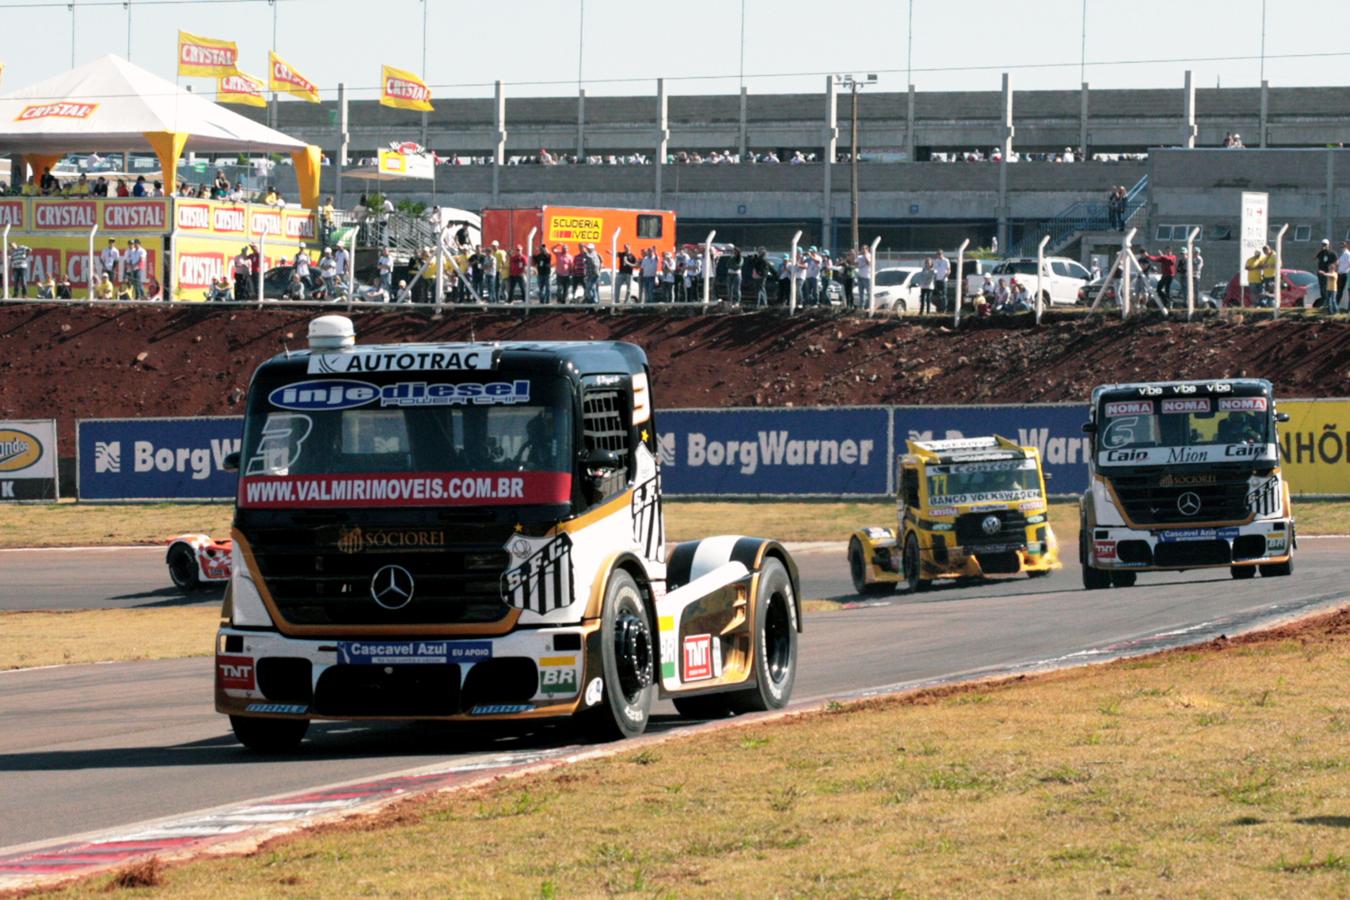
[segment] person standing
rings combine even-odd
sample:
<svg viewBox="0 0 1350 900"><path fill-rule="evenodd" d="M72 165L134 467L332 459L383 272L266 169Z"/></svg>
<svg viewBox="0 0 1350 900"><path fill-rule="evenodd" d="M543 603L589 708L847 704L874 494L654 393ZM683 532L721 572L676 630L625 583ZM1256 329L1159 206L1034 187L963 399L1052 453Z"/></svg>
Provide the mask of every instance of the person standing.
<svg viewBox="0 0 1350 900"><path fill-rule="evenodd" d="M584 302L591 304L598 304L599 300L598 292L600 275L603 264L594 244L586 244L585 252L582 254L584 283Z"/></svg>
<svg viewBox="0 0 1350 900"><path fill-rule="evenodd" d="M633 271L638 261L631 251L631 245L625 244L617 261L617 275L612 294L612 303L616 304L631 301Z"/></svg>
<svg viewBox="0 0 1350 900"><path fill-rule="evenodd" d="M554 270L557 287L557 302L566 304L569 299L573 262L573 258L565 244L557 244L554 249Z"/></svg>
<svg viewBox="0 0 1350 900"><path fill-rule="evenodd" d="M537 293L540 304L546 304L551 301L550 291L550 274L552 266L552 257L547 247L541 244L532 258L537 284Z"/></svg>
<svg viewBox="0 0 1350 900"><path fill-rule="evenodd" d="M919 313L923 315L931 311L937 311L933 308L933 286L935 279L934 260L930 257L924 260L923 268L914 276L913 281L914 286L918 287L920 292L919 303Z"/></svg>
<svg viewBox="0 0 1350 900"><path fill-rule="evenodd" d="M31 255L31 250L28 246L11 242L9 250L9 260L13 283L13 293L16 298L28 299L29 268Z"/></svg>
<svg viewBox="0 0 1350 900"><path fill-rule="evenodd" d="M1262 267L1261 271L1262 279L1262 293L1270 297L1269 303L1273 304L1276 279L1279 275L1280 261L1271 247L1267 244L1263 249Z"/></svg>
<svg viewBox="0 0 1350 900"><path fill-rule="evenodd" d="M302 247L297 252L293 260L294 270L295 274L299 277L307 289L311 287L311 264L308 250Z"/></svg>
<svg viewBox="0 0 1350 900"><path fill-rule="evenodd" d="M655 299L655 289L659 268L659 261L654 247L648 247L644 249L640 263L640 302L645 305L653 303Z"/></svg>
<svg viewBox="0 0 1350 900"><path fill-rule="evenodd" d="M248 247L242 247L238 255L232 259L232 270L235 288L234 294L237 299L241 301L252 299L253 287L251 277L251 267Z"/></svg>
<svg viewBox="0 0 1350 900"><path fill-rule="evenodd" d="M768 278L770 272L767 254L765 247L760 247L749 260L751 283L756 295L755 307L767 306L768 300L767 292Z"/></svg>
<svg viewBox="0 0 1350 900"><path fill-rule="evenodd" d="M744 261L739 247L733 246L728 256L726 266L728 298L728 302L735 304L740 304L743 282L743 271Z"/></svg>
<svg viewBox="0 0 1350 900"><path fill-rule="evenodd" d="M347 283L348 274L351 263L350 256L346 248L339 243L333 250L333 256L335 264L335 274L338 281L343 284Z"/></svg>
<svg viewBox="0 0 1350 900"><path fill-rule="evenodd" d="M1156 288L1156 292L1160 305L1165 313L1170 304L1172 284L1177 271L1177 258L1172 252L1170 247L1164 247L1160 254L1156 256L1149 256L1150 260L1158 265L1159 277Z"/></svg>
<svg viewBox="0 0 1350 900"><path fill-rule="evenodd" d="M1264 260L1263 250L1253 250L1252 255L1245 261L1244 265L1247 276L1246 280L1247 286L1246 297L1241 298L1239 304L1245 306L1249 299L1254 306L1259 297L1262 281L1262 272Z"/></svg>
<svg viewBox="0 0 1350 900"><path fill-rule="evenodd" d="M496 302L503 302L506 298L507 277L509 273L509 258L507 252L500 247L499 241L492 241L491 252L495 260L495 272L494 291L492 299Z"/></svg>
<svg viewBox="0 0 1350 900"><path fill-rule="evenodd" d="M528 301L528 290L525 277L528 261L521 245L516 245L508 261L508 272L509 278L506 302L513 302L517 288L519 288L522 303Z"/></svg>
<svg viewBox="0 0 1350 900"><path fill-rule="evenodd" d="M1327 273L1335 274L1337 261L1337 255L1331 249L1330 240L1324 238L1321 242L1319 249L1314 258L1319 287L1320 296L1324 301L1328 299L1334 287L1329 290L1327 277Z"/></svg>
<svg viewBox="0 0 1350 900"><path fill-rule="evenodd" d="M850 250L842 257L839 269L840 273L840 278L846 306L853 309L855 303L855 286L857 267L857 261L855 252Z"/></svg>
<svg viewBox="0 0 1350 900"><path fill-rule="evenodd" d="M116 245L115 239L110 238L105 249L101 251L99 259L102 273L108 275L115 288L120 286L121 278L120 268L121 262L121 255Z"/></svg>
<svg viewBox="0 0 1350 900"><path fill-rule="evenodd" d="M1342 248L1338 257L1337 266L1338 280L1336 296L1336 311L1341 310L1341 299L1347 290L1346 286L1347 280L1350 280L1350 240L1344 240L1342 244Z"/></svg>
<svg viewBox="0 0 1350 900"><path fill-rule="evenodd" d="M327 196L319 210L321 246L325 247L329 246L336 227L335 220L335 210L332 196ZM226 190L219 195L223 198L228 189L228 180L224 183Z"/></svg>
<svg viewBox="0 0 1350 900"><path fill-rule="evenodd" d="M319 263L319 273L325 287L326 297L329 301L335 301L338 296L337 264L332 247L325 247Z"/></svg>
<svg viewBox="0 0 1350 900"><path fill-rule="evenodd" d="M943 250L939 249L933 261L933 272L934 276L933 291L934 298L933 303L935 312L949 312L947 301L947 282L951 272L951 263L945 256ZM960 288L958 284L958 303L959 301Z"/></svg>
<svg viewBox="0 0 1350 900"><path fill-rule="evenodd" d="M819 294L821 258L817 248L811 247L808 251L802 264L804 278L803 283L804 294L803 305L819 305Z"/></svg>
<svg viewBox="0 0 1350 900"><path fill-rule="evenodd" d="M662 292L661 301L665 303L675 302L678 271L678 263L673 253L668 251L663 254L661 269Z"/></svg>
<svg viewBox="0 0 1350 900"><path fill-rule="evenodd" d="M390 294L392 286L392 258L388 246L382 246L377 261L377 267L380 283L386 294Z"/></svg>
<svg viewBox="0 0 1350 900"><path fill-rule="evenodd" d="M146 300L145 290L146 254L140 244L139 239L132 239L124 263L126 277L129 282L136 300Z"/></svg>

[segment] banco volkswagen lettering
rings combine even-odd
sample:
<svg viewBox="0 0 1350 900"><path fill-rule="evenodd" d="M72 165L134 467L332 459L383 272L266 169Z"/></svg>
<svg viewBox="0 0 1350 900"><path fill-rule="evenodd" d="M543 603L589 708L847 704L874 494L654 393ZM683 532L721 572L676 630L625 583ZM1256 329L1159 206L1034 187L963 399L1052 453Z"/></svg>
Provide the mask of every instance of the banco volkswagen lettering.
<svg viewBox="0 0 1350 900"><path fill-rule="evenodd" d="M1289 418L1277 412L1270 382L1257 379L1105 385L1093 390L1089 420L1082 429L1092 437L1091 484L1081 501L1080 558L1085 589L1133 586L1139 571L1229 567L1234 578L1289 575L1292 571L1295 533L1288 488L1279 464L1277 423Z"/></svg>
<svg viewBox="0 0 1350 900"><path fill-rule="evenodd" d="M702 717L783 706L795 681L797 636L802 624L796 567L783 546L769 540L728 535L665 547L660 467L646 356L631 344L590 342L357 347L343 317L322 317L311 326L311 351L278 356L259 368L249 389L242 451L232 462L240 472L224 620L218 639L217 710L229 714L237 736L250 747L280 749L300 742L311 719L420 718L468 719L581 717L603 736L636 735L645 728L653 700L668 695L683 714ZM250 686L236 676L244 663L257 672Z"/></svg>

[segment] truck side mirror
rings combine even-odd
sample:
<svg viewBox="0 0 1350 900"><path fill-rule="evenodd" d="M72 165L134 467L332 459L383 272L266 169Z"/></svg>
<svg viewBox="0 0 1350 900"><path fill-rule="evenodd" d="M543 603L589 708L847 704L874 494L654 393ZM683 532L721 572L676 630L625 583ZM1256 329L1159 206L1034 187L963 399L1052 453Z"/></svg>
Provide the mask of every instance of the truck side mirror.
<svg viewBox="0 0 1350 900"><path fill-rule="evenodd" d="M1282 412L1277 412L1275 417L1277 422L1282 423L1287 423L1290 419L1290 414Z"/></svg>
<svg viewBox="0 0 1350 900"><path fill-rule="evenodd" d="M1090 421L1082 423L1081 429L1084 434L1095 434L1097 430L1096 422Z"/></svg>
<svg viewBox="0 0 1350 900"><path fill-rule="evenodd" d="M610 471L616 470L623 465L619 454L612 450L600 449L592 449L584 454L582 461L585 468Z"/></svg>
<svg viewBox="0 0 1350 900"><path fill-rule="evenodd" d="M225 456L221 465L222 469L227 472L238 472L240 465L241 455L239 451L233 451Z"/></svg>

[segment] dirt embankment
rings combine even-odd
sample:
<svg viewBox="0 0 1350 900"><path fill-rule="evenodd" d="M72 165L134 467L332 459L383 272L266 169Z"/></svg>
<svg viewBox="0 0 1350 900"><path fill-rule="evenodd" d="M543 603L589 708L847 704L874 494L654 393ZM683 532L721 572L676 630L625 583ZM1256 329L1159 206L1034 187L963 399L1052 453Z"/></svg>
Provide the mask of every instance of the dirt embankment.
<svg viewBox="0 0 1350 900"><path fill-rule="evenodd" d="M685 407L1046 402L1084 399L1094 384L1120 380L1257 376L1271 378L1282 396L1350 396L1350 326L1319 320L1215 321L1193 324L1141 320L1129 323L1077 316L1049 319L1041 328L976 321L955 330L935 323L828 316L607 314L565 311L516 316L451 310L443 320L430 321L425 314L390 311L355 315L360 341L616 339L643 345L652 360L659 407ZM255 365L285 348L302 348L312 312L289 309L133 308L64 307L35 305L0 307L0 417L58 417L63 448L72 448L75 418L236 414Z"/></svg>

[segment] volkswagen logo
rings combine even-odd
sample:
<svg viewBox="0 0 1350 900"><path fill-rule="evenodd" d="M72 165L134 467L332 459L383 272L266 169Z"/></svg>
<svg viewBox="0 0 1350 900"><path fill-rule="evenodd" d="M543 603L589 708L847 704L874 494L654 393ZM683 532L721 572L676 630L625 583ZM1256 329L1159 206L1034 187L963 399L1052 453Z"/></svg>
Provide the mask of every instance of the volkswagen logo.
<svg viewBox="0 0 1350 900"><path fill-rule="evenodd" d="M987 535L991 536L995 535L1001 530L1002 524L1000 518L994 515L989 515L984 518L981 523L981 529Z"/></svg>
<svg viewBox="0 0 1350 900"><path fill-rule="evenodd" d="M405 568L395 565L386 565L378 570L371 579L370 592L372 599L383 608L391 610L401 609L412 600L414 592L414 578Z"/></svg>
<svg viewBox="0 0 1350 900"><path fill-rule="evenodd" d="M1188 491L1181 494L1177 500L1177 506L1178 510L1183 516L1190 517L1195 515L1201 510L1201 501L1199 495L1192 491Z"/></svg>

